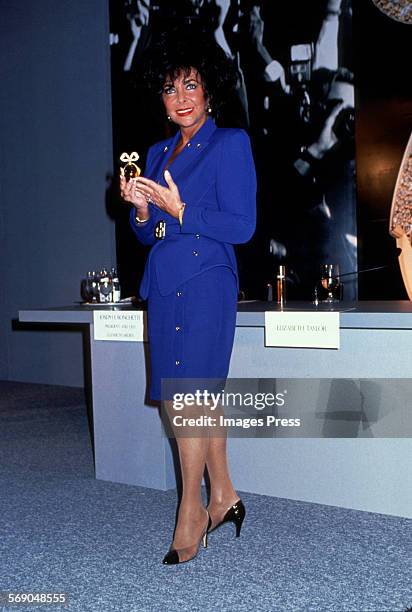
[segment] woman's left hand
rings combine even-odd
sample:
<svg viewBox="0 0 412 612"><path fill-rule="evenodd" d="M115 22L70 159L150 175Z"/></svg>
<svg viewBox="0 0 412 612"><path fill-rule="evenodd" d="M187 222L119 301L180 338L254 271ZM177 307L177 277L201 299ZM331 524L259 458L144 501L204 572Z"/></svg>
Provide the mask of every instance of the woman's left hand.
<svg viewBox="0 0 412 612"><path fill-rule="evenodd" d="M168 187L164 187L152 180L144 177L139 177L135 179L135 189L138 191L159 208L163 210L175 218L179 218L179 211L182 205L178 188L174 182L168 170L165 170L164 175Z"/></svg>

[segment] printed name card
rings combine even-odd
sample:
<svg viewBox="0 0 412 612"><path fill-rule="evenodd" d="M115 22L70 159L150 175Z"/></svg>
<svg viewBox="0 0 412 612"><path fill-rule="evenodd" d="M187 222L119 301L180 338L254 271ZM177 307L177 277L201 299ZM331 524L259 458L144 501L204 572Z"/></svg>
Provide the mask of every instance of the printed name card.
<svg viewBox="0 0 412 612"><path fill-rule="evenodd" d="M265 346L307 348L318 348L339 349L340 345L339 320L339 312L293 312L282 311L278 312L265 312Z"/></svg>
<svg viewBox="0 0 412 612"><path fill-rule="evenodd" d="M93 312L94 332L94 340L123 341L142 341L146 339L144 332L144 311L110 311L96 310Z"/></svg>

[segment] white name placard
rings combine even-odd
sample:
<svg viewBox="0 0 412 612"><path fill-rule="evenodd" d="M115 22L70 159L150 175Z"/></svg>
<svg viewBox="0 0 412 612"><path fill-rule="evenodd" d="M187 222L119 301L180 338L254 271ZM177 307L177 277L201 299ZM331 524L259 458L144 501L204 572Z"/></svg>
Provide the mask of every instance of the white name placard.
<svg viewBox="0 0 412 612"><path fill-rule="evenodd" d="M282 311L278 312L265 312L265 346L339 349L340 345L339 320L339 312L295 312Z"/></svg>
<svg viewBox="0 0 412 612"><path fill-rule="evenodd" d="M146 339L144 333L144 311L110 311L96 310L93 312L94 332L94 340L121 341L142 341Z"/></svg>

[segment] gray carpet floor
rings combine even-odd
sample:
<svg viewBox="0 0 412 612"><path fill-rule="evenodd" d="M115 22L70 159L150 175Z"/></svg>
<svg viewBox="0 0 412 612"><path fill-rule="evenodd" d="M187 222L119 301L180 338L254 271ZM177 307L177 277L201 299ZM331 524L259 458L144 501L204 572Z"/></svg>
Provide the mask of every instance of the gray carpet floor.
<svg viewBox="0 0 412 612"><path fill-rule="evenodd" d="M5 382L0 385L0 591L67 593L68 605L36 605L18 606L4 605L2 610L145 611L177 611L372 612L402 612L412 605L411 572L411 521L401 518L241 492L248 513L240 537L235 539L233 524L224 525L210 536L208 549L202 549L194 561L178 566L163 566L160 561L170 545L176 506L176 491L166 492L95 480L91 447L83 392L79 389Z"/></svg>

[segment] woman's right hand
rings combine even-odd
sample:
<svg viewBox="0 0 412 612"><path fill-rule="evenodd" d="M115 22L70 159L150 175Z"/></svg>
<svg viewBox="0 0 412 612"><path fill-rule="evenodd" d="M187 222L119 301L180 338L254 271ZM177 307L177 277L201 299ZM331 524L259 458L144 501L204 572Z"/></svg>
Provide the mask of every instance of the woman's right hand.
<svg viewBox="0 0 412 612"><path fill-rule="evenodd" d="M136 190L136 183L135 179L131 179L127 182L125 177L121 173L120 180L120 193L122 198L127 202L133 205L136 209L136 213L140 220L147 220L149 216L148 202L146 198L141 192Z"/></svg>

